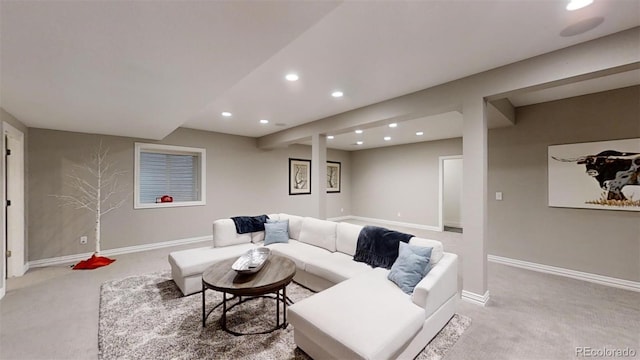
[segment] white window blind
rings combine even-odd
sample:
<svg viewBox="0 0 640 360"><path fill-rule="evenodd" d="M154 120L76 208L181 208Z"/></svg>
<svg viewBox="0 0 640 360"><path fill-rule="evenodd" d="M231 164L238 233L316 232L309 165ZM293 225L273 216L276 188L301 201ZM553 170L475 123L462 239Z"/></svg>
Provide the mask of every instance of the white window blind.
<svg viewBox="0 0 640 360"><path fill-rule="evenodd" d="M140 157L140 201L143 203L155 203L156 199L164 195L168 195L172 197L175 202L186 201L196 201L200 200L198 178L199 160L197 156L193 155L185 155L169 154L146 152L141 152Z"/></svg>
<svg viewBox="0 0 640 360"><path fill-rule="evenodd" d="M163 207L197 205L204 205L204 149L199 149L153 144L146 144L136 143L136 208ZM161 197L166 195L173 197L173 202L158 202Z"/></svg>

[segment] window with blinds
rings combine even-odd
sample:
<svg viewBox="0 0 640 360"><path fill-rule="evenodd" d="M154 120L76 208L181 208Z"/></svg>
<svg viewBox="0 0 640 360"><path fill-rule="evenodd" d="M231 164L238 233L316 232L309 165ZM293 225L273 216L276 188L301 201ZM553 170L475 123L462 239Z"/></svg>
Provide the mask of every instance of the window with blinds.
<svg viewBox="0 0 640 360"><path fill-rule="evenodd" d="M164 145L136 143L136 208L164 207L179 206L204 205L205 201L204 191L205 165L205 149L180 147Z"/></svg>

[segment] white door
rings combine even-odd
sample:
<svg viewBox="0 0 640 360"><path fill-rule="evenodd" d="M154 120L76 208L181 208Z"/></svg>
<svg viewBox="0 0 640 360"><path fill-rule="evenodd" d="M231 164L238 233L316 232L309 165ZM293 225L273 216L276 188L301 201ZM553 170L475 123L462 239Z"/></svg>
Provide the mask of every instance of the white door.
<svg viewBox="0 0 640 360"><path fill-rule="evenodd" d="M462 158L448 158L443 160L443 226L462 228L461 210L462 194L462 188L463 162Z"/></svg>

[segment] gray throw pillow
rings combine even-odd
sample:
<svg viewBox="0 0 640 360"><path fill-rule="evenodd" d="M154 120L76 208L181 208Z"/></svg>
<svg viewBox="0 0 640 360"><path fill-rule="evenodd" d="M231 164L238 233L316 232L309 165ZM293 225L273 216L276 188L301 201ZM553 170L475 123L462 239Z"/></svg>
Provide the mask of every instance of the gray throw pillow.
<svg viewBox="0 0 640 360"><path fill-rule="evenodd" d="M399 248L399 255L392 266L387 279L392 281L404 292L408 294L412 293L415 287L431 269L430 262L432 247L413 246L400 241Z"/></svg>
<svg viewBox="0 0 640 360"><path fill-rule="evenodd" d="M267 245L275 243L288 243L289 238L288 225L288 220L283 221L271 222L265 223L265 234L264 245Z"/></svg>

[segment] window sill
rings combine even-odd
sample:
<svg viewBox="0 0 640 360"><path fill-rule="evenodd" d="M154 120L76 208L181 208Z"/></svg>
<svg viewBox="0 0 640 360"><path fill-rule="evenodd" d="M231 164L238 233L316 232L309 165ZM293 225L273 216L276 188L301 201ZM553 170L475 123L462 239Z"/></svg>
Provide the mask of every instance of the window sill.
<svg viewBox="0 0 640 360"><path fill-rule="evenodd" d="M134 209L144 209L165 208L179 207L200 206L205 206L207 202L203 201L192 201L190 202L172 202L158 203L154 203L134 204Z"/></svg>

